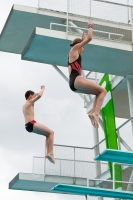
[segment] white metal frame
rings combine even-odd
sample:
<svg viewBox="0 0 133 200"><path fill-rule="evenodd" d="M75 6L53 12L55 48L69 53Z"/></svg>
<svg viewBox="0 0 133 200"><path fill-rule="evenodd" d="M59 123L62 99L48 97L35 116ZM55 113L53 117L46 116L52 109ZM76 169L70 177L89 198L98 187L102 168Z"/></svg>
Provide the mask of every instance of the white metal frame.
<svg viewBox="0 0 133 200"><path fill-rule="evenodd" d="M132 133L133 131L133 103L130 102L133 102L133 86L130 85L131 80L128 80L127 83L128 84L129 100L130 110L131 118L129 119L119 127L116 130L117 132L119 149L121 149L121 144L128 150L132 151L132 150L128 145L120 136L120 128L121 128L130 121L131 121L132 127ZM68 20L69 14L69 0L67 0L67 10L66 25L54 23L51 22L50 25L50 29L52 29L52 26L55 25L63 27L66 27L66 39L67 39L69 28L73 28L77 30L77 31L81 33L81 30L88 30L88 29L80 27L77 27ZM98 131L97 129L93 129L94 137L94 142L95 146L88 149L94 149L95 151L95 157L98 153L99 155L99 144L103 142L105 140L103 139L100 143L99 140L98 135ZM123 6L127 7L128 11L128 24L129 22L129 8L131 8L131 17L132 23L133 21L133 6L131 6L129 5L129 1L127 0L127 3L128 5L112 2L103 0L93 0L96 1L117 5ZM84 101L85 107L89 106L87 105L93 102L91 95L85 95L79 94ZM109 40L111 37L111 35L115 35L119 37L122 39L124 35L123 34L119 34L108 32L93 30L95 32L108 34ZM64 79L68 82L68 79L64 74L57 66L53 65L53 66ZM114 168L116 163L113 163L113 171L114 169L113 178L113 189L115 186L115 172ZM111 74L111 81L112 85L115 79L119 77L115 76L114 78ZM96 72L93 81L94 79L97 84L99 80L97 78L97 73ZM93 79L88 76L93 72L88 72L88 74L86 76L87 79ZM132 45L133 43L133 23L132 24ZM91 0L90 1L90 18L91 16ZM40 8L40 0L38 0L38 8ZM98 168L99 164L96 164L96 168ZM102 126L102 122L100 119L100 123ZM101 172L97 170L97 174ZM120 77L121 80L124 78L122 77ZM83 72L83 76L85 77L85 75ZM106 181L108 180L104 180L102 181ZM127 183L131 183L133 182L129 182ZM100 181L102 180L100 179L99 179ZM127 182L122 182L125 183ZM89 100L88 98L89 96ZM100 168L99 169L100 171ZM44 172L45 174L45 171Z"/></svg>
<svg viewBox="0 0 133 200"><path fill-rule="evenodd" d="M90 181L98 181L111 182L113 183L113 181L115 185L115 182L120 183L126 183L133 184L133 182L125 181L116 181L112 180L100 179L88 179L88 183ZM118 162L117 164L119 164ZM114 186L113 185L113 187L114 187ZM113 189L113 188L112 187L112 189Z"/></svg>
<svg viewBox="0 0 133 200"><path fill-rule="evenodd" d="M62 27L67 27L67 34L69 32L68 29L68 28L72 28L77 29L89 31L87 30L89 29L80 27L71 26L67 24L67 25L55 23L51 22L50 25L50 30L52 30L52 26L54 25ZM119 36L120 38L121 39L122 39L124 35L122 34L117 34L115 33L102 31L96 30L93 29L93 32L101 33L108 34L109 40L111 37L111 35Z"/></svg>

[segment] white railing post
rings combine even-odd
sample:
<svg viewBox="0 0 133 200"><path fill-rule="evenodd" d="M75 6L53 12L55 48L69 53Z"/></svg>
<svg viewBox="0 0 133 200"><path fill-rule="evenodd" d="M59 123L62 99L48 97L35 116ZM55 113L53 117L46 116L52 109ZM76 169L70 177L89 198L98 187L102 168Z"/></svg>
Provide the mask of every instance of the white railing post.
<svg viewBox="0 0 133 200"><path fill-rule="evenodd" d="M75 176L75 146L74 148L74 178Z"/></svg>
<svg viewBox="0 0 133 200"><path fill-rule="evenodd" d="M60 161L60 177L61 175L61 159Z"/></svg>
<svg viewBox="0 0 133 200"><path fill-rule="evenodd" d="M46 152L46 141L45 139L45 143L44 156L44 180L45 182L46 169L46 156L45 158Z"/></svg>
<svg viewBox="0 0 133 200"><path fill-rule="evenodd" d="M127 14L128 24L130 22L129 15L129 7L127 7ZM127 5L129 5L129 0L127 0Z"/></svg>
<svg viewBox="0 0 133 200"><path fill-rule="evenodd" d="M92 8L91 4L92 6L91 1L91 0L90 1L90 19L91 17L91 8L92 10L91 6Z"/></svg>
<svg viewBox="0 0 133 200"><path fill-rule="evenodd" d="M98 81L97 76L97 72L95 72L95 82L98 83L98 82L97 79Z"/></svg>
<svg viewBox="0 0 133 200"><path fill-rule="evenodd" d="M115 190L115 163L112 163L113 167L113 171L112 169L113 173L113 190Z"/></svg>
<svg viewBox="0 0 133 200"><path fill-rule="evenodd" d="M69 10L69 0L67 0L67 22L66 26L67 24L66 29L66 40L68 37L68 22Z"/></svg>
<svg viewBox="0 0 133 200"><path fill-rule="evenodd" d="M34 172L34 156L33 158L33 162L32 173Z"/></svg>
<svg viewBox="0 0 133 200"><path fill-rule="evenodd" d="M38 10L40 7L40 0L38 0Z"/></svg>

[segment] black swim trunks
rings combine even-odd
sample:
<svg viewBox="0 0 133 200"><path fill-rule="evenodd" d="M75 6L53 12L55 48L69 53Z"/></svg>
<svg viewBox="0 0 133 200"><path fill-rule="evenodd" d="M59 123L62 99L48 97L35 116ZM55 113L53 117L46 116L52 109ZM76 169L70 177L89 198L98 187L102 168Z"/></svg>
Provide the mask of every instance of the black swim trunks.
<svg viewBox="0 0 133 200"><path fill-rule="evenodd" d="M77 76L81 76L82 72L81 59L81 55L79 55L78 59L71 63L68 62L68 65L70 65L72 70L70 75L69 78L69 85L72 91L76 91L77 90L74 86L74 83Z"/></svg>
<svg viewBox="0 0 133 200"><path fill-rule="evenodd" d="M33 132L33 125L37 122L34 120L31 121L25 124L25 129L29 132Z"/></svg>

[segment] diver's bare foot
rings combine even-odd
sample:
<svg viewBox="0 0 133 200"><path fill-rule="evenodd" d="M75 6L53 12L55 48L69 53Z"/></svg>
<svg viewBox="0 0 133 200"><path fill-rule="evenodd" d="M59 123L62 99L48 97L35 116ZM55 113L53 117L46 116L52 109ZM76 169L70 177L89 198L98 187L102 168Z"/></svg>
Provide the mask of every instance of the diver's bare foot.
<svg viewBox="0 0 133 200"><path fill-rule="evenodd" d="M54 155L52 154L48 154L45 156L51 163L55 164L55 162Z"/></svg>
<svg viewBox="0 0 133 200"><path fill-rule="evenodd" d="M88 114L88 116L90 119L93 126L95 126L95 120L93 116L93 113L89 113L91 114Z"/></svg>
<svg viewBox="0 0 133 200"><path fill-rule="evenodd" d="M99 123L98 125L99 119L99 114L95 113L92 113L91 117L94 122L94 127L97 128L99 127Z"/></svg>

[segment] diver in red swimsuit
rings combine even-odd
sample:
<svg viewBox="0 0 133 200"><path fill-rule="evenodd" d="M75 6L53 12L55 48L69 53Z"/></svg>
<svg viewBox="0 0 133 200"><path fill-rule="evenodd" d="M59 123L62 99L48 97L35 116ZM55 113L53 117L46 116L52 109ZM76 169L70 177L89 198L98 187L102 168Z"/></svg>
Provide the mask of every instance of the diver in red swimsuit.
<svg viewBox="0 0 133 200"><path fill-rule="evenodd" d="M93 24L91 22L89 23L88 24L88 33L86 37L84 33L82 35L82 39L78 38L77 38L69 45L72 46L72 47L69 53L68 58L68 62L69 80L69 85L72 91L79 92L77 93L91 94L96 95L91 113L88 115L91 120L91 122L94 127L98 127L100 109L104 100L106 94L106 90L100 86L93 82L82 77L82 70L81 59L81 55L84 50L84 46L89 43L92 39L93 32L92 29Z"/></svg>
<svg viewBox="0 0 133 200"><path fill-rule="evenodd" d="M42 97L45 87L46 86L41 86L41 91L38 93L34 93L33 91L29 90L25 93L26 102L25 103L23 106L23 112L25 120L25 127L28 132L31 132L46 136L46 144L47 152L45 157L50 161L50 162L55 163L54 157L53 148L54 132L52 130L45 126L39 123L34 120L34 103L39 99Z"/></svg>

